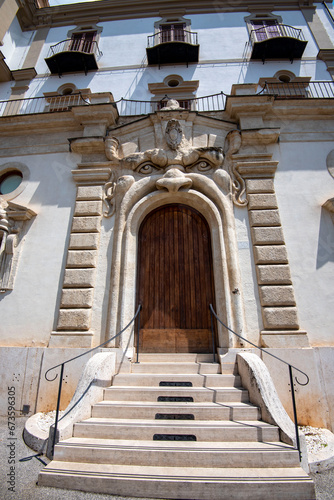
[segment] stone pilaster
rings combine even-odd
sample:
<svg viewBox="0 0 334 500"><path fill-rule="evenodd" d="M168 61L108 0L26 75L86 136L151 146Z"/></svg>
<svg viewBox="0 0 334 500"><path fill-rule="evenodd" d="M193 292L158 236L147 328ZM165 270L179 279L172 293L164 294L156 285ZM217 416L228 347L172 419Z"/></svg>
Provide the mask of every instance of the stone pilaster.
<svg viewBox="0 0 334 500"><path fill-rule="evenodd" d="M261 307L264 329L261 333L262 346L271 347L305 347L309 345L306 332L301 330L299 326L297 310L287 253L274 186L274 176L277 163L263 158L252 162L249 157L247 162L239 162L237 167L238 171L245 179L249 218Z"/></svg>
<svg viewBox="0 0 334 500"><path fill-rule="evenodd" d="M51 334L50 347L91 347L93 333L90 329L96 273L97 255L99 243L103 207L103 187L110 175L110 168L91 168L73 170L73 175L77 185L76 201L74 210L65 271L57 326L57 330Z"/></svg>

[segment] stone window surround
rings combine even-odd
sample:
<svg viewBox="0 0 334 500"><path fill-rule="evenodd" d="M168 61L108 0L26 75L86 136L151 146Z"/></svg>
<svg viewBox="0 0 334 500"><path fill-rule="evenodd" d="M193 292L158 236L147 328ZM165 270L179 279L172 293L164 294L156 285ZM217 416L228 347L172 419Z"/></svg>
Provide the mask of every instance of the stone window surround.
<svg viewBox="0 0 334 500"><path fill-rule="evenodd" d="M71 39L73 34L83 34L89 32L96 32L96 36L94 41L96 41L98 45L102 31L103 31L103 27L99 26L98 27L96 23L99 21L94 22L94 21L90 23L92 24L81 23L75 28L67 32L67 38Z"/></svg>
<svg viewBox="0 0 334 500"><path fill-rule="evenodd" d="M273 21L277 21L278 24L282 24L282 18L281 16L270 13L269 12L261 11L262 12L257 12L245 17L244 19L246 23L247 28L249 35L254 28L252 24L252 21L257 20L261 20L265 21L268 20Z"/></svg>
<svg viewBox="0 0 334 500"><path fill-rule="evenodd" d="M191 21L190 19L186 19L182 16L176 15L178 14L172 15L172 14L165 17L154 23L154 32L157 33L160 31L160 26L169 24L182 23L186 25L186 29L187 31L191 31Z"/></svg>

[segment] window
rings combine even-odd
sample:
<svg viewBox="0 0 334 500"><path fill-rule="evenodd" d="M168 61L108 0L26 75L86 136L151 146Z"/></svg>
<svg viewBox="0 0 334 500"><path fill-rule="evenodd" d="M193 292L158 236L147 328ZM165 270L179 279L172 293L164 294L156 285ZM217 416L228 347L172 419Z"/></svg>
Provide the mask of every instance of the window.
<svg viewBox="0 0 334 500"><path fill-rule="evenodd" d="M269 38L274 38L282 36L281 30L277 20L267 20L252 20L251 22L252 26L255 31L255 37L256 41L260 42L265 40Z"/></svg>
<svg viewBox="0 0 334 500"><path fill-rule="evenodd" d="M184 42L185 40L185 32L186 24L184 23L178 23L174 24L164 24L160 25L160 43L164 43L174 41L179 41Z"/></svg>
<svg viewBox="0 0 334 500"><path fill-rule="evenodd" d="M18 171L11 171L6 173L0 177L0 193L1 195L5 195L10 193L16 190L22 182L22 173Z"/></svg>
<svg viewBox="0 0 334 500"><path fill-rule="evenodd" d="M71 51L78 51L87 53L91 53L94 49L94 42L96 38L97 32L95 31L89 31L91 32L72 33L69 49Z"/></svg>

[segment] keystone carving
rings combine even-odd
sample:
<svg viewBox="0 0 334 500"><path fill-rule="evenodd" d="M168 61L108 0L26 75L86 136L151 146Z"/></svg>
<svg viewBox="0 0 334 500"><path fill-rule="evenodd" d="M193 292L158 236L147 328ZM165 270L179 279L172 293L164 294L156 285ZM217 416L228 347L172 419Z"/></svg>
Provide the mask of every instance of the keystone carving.
<svg viewBox="0 0 334 500"><path fill-rule="evenodd" d="M13 289L14 274L15 274L14 264L16 264L17 257L15 249L18 244L19 233L21 232L25 221L29 220L36 215L33 211L29 209L11 202L7 202L9 203L0 205L0 294L12 289Z"/></svg>

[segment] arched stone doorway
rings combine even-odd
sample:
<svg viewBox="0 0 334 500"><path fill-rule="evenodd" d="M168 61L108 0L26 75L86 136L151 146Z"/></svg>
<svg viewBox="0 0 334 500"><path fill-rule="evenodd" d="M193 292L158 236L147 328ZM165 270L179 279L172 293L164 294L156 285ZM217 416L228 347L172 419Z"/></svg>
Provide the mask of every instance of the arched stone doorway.
<svg viewBox="0 0 334 500"><path fill-rule="evenodd" d="M214 287L210 230L207 221L198 211L189 206L175 203L161 206L148 214L143 221L140 227L138 245L137 286L137 302L142 305L139 348L141 352L195 352L199 353L212 352L212 340L209 305L214 302Z"/></svg>

